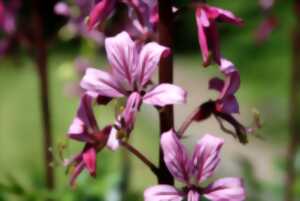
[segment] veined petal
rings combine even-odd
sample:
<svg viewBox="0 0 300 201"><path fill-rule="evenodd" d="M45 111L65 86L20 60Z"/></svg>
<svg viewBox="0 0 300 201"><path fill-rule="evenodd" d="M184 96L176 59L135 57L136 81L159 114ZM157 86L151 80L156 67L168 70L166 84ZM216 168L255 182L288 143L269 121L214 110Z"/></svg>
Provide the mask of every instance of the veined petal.
<svg viewBox="0 0 300 201"><path fill-rule="evenodd" d="M187 197L187 201L199 201L200 197L199 191L198 193L196 190L189 190Z"/></svg>
<svg viewBox="0 0 300 201"><path fill-rule="evenodd" d="M166 165L173 176L180 181L185 183L189 183L189 162L187 150L185 148L180 142L176 135L176 133L172 130L169 131L164 133L163 132L160 142L161 142L161 146L164 154L164 160L166 164Z"/></svg>
<svg viewBox="0 0 300 201"><path fill-rule="evenodd" d="M151 105L160 106L162 107L168 105L177 104L181 104L186 103L187 96L187 92L181 88L177 86L170 84L160 84L145 94L143 98L143 102Z"/></svg>
<svg viewBox="0 0 300 201"><path fill-rule="evenodd" d="M147 44L146 44L141 51L139 57L138 70L137 68L138 83L142 86L146 84L150 79L153 73L157 67L161 58L161 57L166 56L170 53L170 49L166 47L162 46L155 42L151 42Z"/></svg>
<svg viewBox="0 0 300 201"><path fill-rule="evenodd" d="M138 51L137 53L136 45L129 36L127 32L122 32L114 37L107 38L105 41L105 46L109 63L111 64L114 77L116 77L116 81L124 88L129 90L133 88L133 84L135 76L138 56Z"/></svg>
<svg viewBox="0 0 300 201"><path fill-rule="evenodd" d="M246 194L243 182L240 178L223 178L225 179L220 179L215 182L209 186L204 190L204 196L208 199L214 201L244 201L246 198Z"/></svg>
<svg viewBox="0 0 300 201"><path fill-rule="evenodd" d="M172 186L168 185L158 185L149 188L144 191L144 201L179 201L183 200L183 196L182 193Z"/></svg>
<svg viewBox="0 0 300 201"><path fill-rule="evenodd" d="M85 151L84 149L83 155L82 153L84 164L85 162L85 165L91 176L95 176L96 174L96 149L93 147L88 147Z"/></svg>
<svg viewBox="0 0 300 201"><path fill-rule="evenodd" d="M200 140L198 142L195 148L192 160L190 165L192 174L194 175L199 183L203 182L205 180L212 175L218 164L220 160L220 150L224 142L222 139L215 137L211 135L207 134Z"/></svg>
<svg viewBox="0 0 300 201"><path fill-rule="evenodd" d="M89 91L96 93L101 96L110 97L121 97L123 96L121 87L117 84L113 77L108 73L97 69L92 68L88 68L80 84L81 87L86 90Z"/></svg>
<svg viewBox="0 0 300 201"><path fill-rule="evenodd" d="M86 141L87 142L91 141L89 134L90 136L90 134L99 130L92 108L92 105L94 98L88 94L84 94L81 98L80 105L77 111L76 117L74 119L69 129L68 133L70 137L70 138L82 141Z"/></svg>
<svg viewBox="0 0 300 201"><path fill-rule="evenodd" d="M95 5L95 7L91 10L88 21L88 27L90 30L96 26L98 24L102 24L105 19L109 16L115 6L116 0L101 0L100 2Z"/></svg>

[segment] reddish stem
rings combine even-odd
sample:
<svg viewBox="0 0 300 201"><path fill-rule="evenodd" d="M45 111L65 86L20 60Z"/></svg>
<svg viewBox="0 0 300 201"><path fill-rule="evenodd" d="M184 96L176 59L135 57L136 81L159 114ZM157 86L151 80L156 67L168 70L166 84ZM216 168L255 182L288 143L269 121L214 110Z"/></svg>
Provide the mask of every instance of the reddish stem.
<svg viewBox="0 0 300 201"><path fill-rule="evenodd" d="M42 117L43 133L44 163L46 172L45 173L46 181L46 185L49 190L54 190L54 170L51 164L53 161L53 157L51 149L52 147L51 124L50 106L49 99L49 95L47 59L47 49L45 40L44 35L44 26L40 8L42 8L40 1L35 1L36 8L33 13L34 37L33 48L34 54L38 75L39 80L41 108Z"/></svg>
<svg viewBox="0 0 300 201"><path fill-rule="evenodd" d="M300 140L300 97L300 0L295 0L294 4L295 8L296 24L294 31L293 39L292 43L293 47L293 62L291 74L291 80L290 87L291 85L290 94L290 140L288 145L287 160L287 170L285 192L285 201L295 201L295 195L294 190L296 179L296 172L295 163L297 152L299 148Z"/></svg>
<svg viewBox="0 0 300 201"><path fill-rule="evenodd" d="M144 164L148 166L153 173L157 176L158 175L158 171L159 171L157 167L145 156L138 150L131 145L126 142L122 141L120 141L121 145L143 162Z"/></svg>
<svg viewBox="0 0 300 201"><path fill-rule="evenodd" d="M159 12L160 21L158 26L159 38L159 42L161 45L169 47L171 49L173 49L173 35L172 37L173 29L173 21L172 4L172 0L158 0ZM173 56L171 55L168 57L162 59L160 63L159 74L159 83L173 83ZM163 108L159 115L160 123L160 135L165 132L173 128L174 124L174 115L172 106L168 106ZM174 180L167 168L163 158L163 152L160 146L159 163L159 173L158 180L159 184L168 184L172 185L174 182Z"/></svg>

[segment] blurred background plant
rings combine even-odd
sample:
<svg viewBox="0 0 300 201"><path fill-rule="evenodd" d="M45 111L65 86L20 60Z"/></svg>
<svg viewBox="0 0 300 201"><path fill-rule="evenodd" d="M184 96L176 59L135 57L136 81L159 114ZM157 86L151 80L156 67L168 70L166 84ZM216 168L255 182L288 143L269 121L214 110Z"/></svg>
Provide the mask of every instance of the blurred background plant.
<svg viewBox="0 0 300 201"><path fill-rule="evenodd" d="M93 201L143 200L142 193L145 187L149 186L156 180L149 172L144 170L143 165L133 157L128 159L120 152L113 156L103 151L98 157L102 158L98 166L98 176L96 181L85 174L80 176L75 190L70 188L61 155L68 157L81 147L79 143L68 143L65 135L74 115L78 102L78 81L82 75L81 68L87 65L106 67L104 52L100 41L97 45L91 40L82 39L82 35L78 35L65 30L70 21L69 17L46 15L44 25L47 28L44 35L47 40L50 99L50 103L53 123L52 130L54 141L51 151L55 156L52 165L55 169L56 186L55 191L49 193L45 184L44 173L42 135L39 101L39 80L36 76L30 39L32 35L29 30L35 25L26 17L35 6L29 0L17 13L22 16L16 30L18 40L14 40L9 47L8 56L2 56L0 63L0 88L1 92L0 107L0 200L39 200L50 198L54 200L71 201L83 200ZM221 26L223 52L234 61L241 73L242 83L238 96L242 106L243 122L251 122L253 108L260 111L263 127L259 132L261 138L251 137L249 146L243 147L229 137L224 148L224 158L218 171L219 175L240 175L246 179L249 201L284 200L286 165L286 151L288 146L290 117L290 93L292 69L292 34L297 22L293 10L293 1L278 0L266 14L257 1L240 0L235 2L210 0L210 4L232 10L246 22L243 28ZM200 100L205 101L206 96L215 97L216 94L208 90L207 82L211 76L217 73L216 68L202 69L193 12L185 12L176 19L175 46L177 59L175 61L176 69L175 80L186 88L190 89L189 108L177 107L176 113L181 121ZM131 139L133 144L146 150L146 154L155 161L157 153L150 149L158 143L152 136L159 132L154 124L146 120L150 117L158 121L153 110L147 107L142 110L135 131L136 135ZM191 128L191 133L198 134L208 132L223 136L217 128L216 122L210 120ZM276 17L276 24L263 40L258 40L257 34L260 30L261 23L271 15ZM97 108L96 115L103 125L114 120L114 115L109 108ZM297 180L294 189L296 197L300 197L300 154L297 153L295 163ZM74 63L78 56L85 59L80 67ZM192 135L184 141L188 144L193 144L196 137ZM125 169L122 160L131 161L130 170ZM46 9L52 14L56 1L50 1L52 6ZM113 16L109 22L118 21L121 16ZM188 1L177 0L178 6ZM1 36L6 39L8 34L5 30ZM113 33L119 28L113 28L107 33Z"/></svg>

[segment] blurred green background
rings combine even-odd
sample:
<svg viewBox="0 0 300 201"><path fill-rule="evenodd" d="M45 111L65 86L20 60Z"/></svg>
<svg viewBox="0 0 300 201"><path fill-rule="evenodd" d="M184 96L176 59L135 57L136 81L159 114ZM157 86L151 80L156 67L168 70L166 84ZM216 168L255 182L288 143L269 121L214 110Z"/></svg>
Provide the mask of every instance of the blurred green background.
<svg viewBox="0 0 300 201"><path fill-rule="evenodd" d="M275 201L283 199L283 191L285 171L284 163L287 141L289 133L288 122L288 109L291 60L291 38L294 22L291 1L280 1L275 5L274 12L279 20L279 25L264 43L257 45L254 40L254 32L263 18L261 11L256 1L241 0L237 1L223 1L211 0L212 4L231 10L245 20L245 27L239 28L222 24L219 29L222 41L222 53L236 64L241 73L242 85L237 95L241 108L241 114L236 117L249 126L251 122L254 108L260 111L263 122L263 128L258 132L263 138L250 137L250 143L245 147L239 144L229 136L222 133L214 119L209 120L192 126L189 131L190 135L184 141L192 151L195 140L205 133L212 133L225 138L225 144L222 154L223 158L215 176L241 176L245 178L248 195L248 201ZM58 40L51 46L49 56L49 67L51 108L54 139L55 145L52 150L56 157L56 161L52 164L56 171L56 191L50 195L56 200L69 201L96 201L101 200L118 201L120 183L125 175L129 173L128 189L126 195L128 200L143 200L142 192L147 187L155 184L156 180L142 163L135 158L130 156L128 161L122 150L112 153L106 150L98 155L98 179L93 179L85 172L79 177L77 187L74 191L69 185L68 178L58 153L62 144L68 146L64 151L64 157L68 157L80 151L82 144L66 140L66 133L78 106L79 98L69 96L66 92L66 84L79 79L74 71L74 60L79 55L89 58L94 67L107 68L105 54L102 49L97 49L91 41L81 40L68 41ZM1 59L0 66L0 200L41 200L48 195L44 187L41 116L39 108L38 80L34 65L28 55L24 53L20 55ZM192 109L208 99L215 98L217 94L208 90L208 80L214 76L222 76L215 65L205 70L201 65L201 55L199 50L194 15L191 11L178 18L176 24L175 82L189 91L188 105L176 107L176 117L177 126ZM158 149L158 117L153 108L143 106L134 131L132 135L131 142L154 161L157 161ZM100 126L113 121L114 115L114 102L107 107L95 108ZM130 167L124 173L124 157ZM296 187L300 195L300 182ZM297 160L300 171L300 155Z"/></svg>

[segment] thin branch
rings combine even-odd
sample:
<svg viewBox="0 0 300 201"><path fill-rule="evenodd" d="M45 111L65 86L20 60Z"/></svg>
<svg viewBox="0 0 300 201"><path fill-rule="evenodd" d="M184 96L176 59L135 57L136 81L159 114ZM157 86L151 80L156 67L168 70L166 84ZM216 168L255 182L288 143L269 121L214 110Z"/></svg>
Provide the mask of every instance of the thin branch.
<svg viewBox="0 0 300 201"><path fill-rule="evenodd" d="M158 176L159 169L145 156L138 150L134 147L128 143L124 141L120 141L120 144L125 148L131 153L133 154L144 163L144 164L148 166L153 173L157 176Z"/></svg>
<svg viewBox="0 0 300 201"><path fill-rule="evenodd" d="M181 138L182 138L185 132L188 128L193 122L195 117L198 113L199 111L199 107L198 107L192 111L187 117L183 123L181 125L177 132L178 137Z"/></svg>

